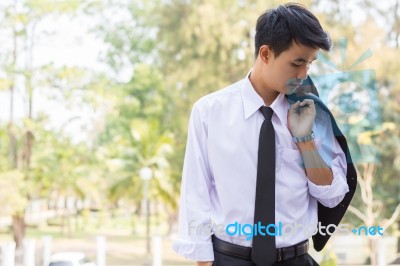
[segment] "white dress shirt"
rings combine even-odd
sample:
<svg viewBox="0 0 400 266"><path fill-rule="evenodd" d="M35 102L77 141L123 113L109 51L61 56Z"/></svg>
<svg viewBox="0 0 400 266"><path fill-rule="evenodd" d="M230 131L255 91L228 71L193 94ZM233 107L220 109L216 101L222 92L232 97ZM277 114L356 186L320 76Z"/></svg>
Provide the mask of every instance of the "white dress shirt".
<svg viewBox="0 0 400 266"><path fill-rule="evenodd" d="M229 235L224 231L226 226L236 222L240 224L253 224L257 173L257 164L259 133L264 118L258 109L265 104L251 84L248 74L243 80L203 97L194 104L189 121L188 136L183 169L179 217L179 235L173 246L174 250L179 254L194 261L214 261L214 256L210 233L202 229L212 227L212 232L220 239L243 246L251 246L252 242L247 236ZM346 180L347 165L345 156L333 134L330 118L325 112L317 112L313 129L315 136L315 142L319 153L333 173L333 180L331 185L320 186L313 183L308 179L303 165L301 153L293 140L287 124L287 116L290 106L284 94L280 94L270 106L273 110L272 122L275 130L276 150L275 221L291 225L300 224L317 229L317 201L328 207L335 207L349 190ZM276 248L294 245L311 237L313 230L305 232L301 228L294 234L276 236Z"/></svg>

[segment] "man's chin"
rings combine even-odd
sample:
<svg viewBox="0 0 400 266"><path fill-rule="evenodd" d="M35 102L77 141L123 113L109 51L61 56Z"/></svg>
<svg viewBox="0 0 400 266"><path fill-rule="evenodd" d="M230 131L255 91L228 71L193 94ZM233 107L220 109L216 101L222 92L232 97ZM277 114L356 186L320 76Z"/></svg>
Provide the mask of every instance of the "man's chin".
<svg viewBox="0 0 400 266"><path fill-rule="evenodd" d="M292 89L287 89L285 93L287 95L291 95L295 93L296 92L296 88Z"/></svg>
<svg viewBox="0 0 400 266"><path fill-rule="evenodd" d="M286 87L285 90L286 91L285 94L287 95L291 95L295 93L301 85L290 85Z"/></svg>

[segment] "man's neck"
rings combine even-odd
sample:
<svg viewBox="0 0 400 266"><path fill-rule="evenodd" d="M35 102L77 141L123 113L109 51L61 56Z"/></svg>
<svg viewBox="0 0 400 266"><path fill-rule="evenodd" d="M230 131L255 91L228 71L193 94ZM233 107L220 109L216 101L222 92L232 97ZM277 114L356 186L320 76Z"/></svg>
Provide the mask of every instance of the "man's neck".
<svg viewBox="0 0 400 266"><path fill-rule="evenodd" d="M253 87L257 93L263 100L266 106L270 106L272 104L279 94L280 93L272 89L267 88L262 82L261 76L259 72L257 70L255 67L251 73L250 72L249 79Z"/></svg>

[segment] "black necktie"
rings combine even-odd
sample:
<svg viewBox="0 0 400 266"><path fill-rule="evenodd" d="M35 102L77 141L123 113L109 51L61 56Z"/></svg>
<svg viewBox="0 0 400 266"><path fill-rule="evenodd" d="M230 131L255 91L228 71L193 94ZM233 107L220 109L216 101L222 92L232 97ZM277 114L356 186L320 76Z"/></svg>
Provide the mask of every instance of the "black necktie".
<svg viewBox="0 0 400 266"><path fill-rule="evenodd" d="M275 224L275 131L271 120L273 111L270 107L262 106L260 110L265 119L261 127L259 141L257 171L256 196L255 201L254 224L258 226L259 222L262 226L266 226L270 224ZM267 234L261 236L258 232L254 234L252 245L252 259L257 265L264 266L273 264L276 260L276 253L275 236L271 236ZM261 231L266 233L266 227ZM275 232L274 230L270 230L270 232Z"/></svg>

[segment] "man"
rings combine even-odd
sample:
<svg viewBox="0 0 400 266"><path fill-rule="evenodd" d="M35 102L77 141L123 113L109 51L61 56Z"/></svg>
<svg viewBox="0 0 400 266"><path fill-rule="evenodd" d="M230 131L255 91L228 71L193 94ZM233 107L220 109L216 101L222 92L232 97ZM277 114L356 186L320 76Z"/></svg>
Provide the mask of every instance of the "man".
<svg viewBox="0 0 400 266"><path fill-rule="evenodd" d="M331 45L329 38L314 15L300 4L286 4L265 12L257 20L255 42L256 60L253 68L243 80L202 98L195 103L190 117L182 183L179 222L179 238L174 244L175 251L184 256L197 262L197 266L214 265L221 266L318 265L308 253L308 240L313 234L320 220L319 211L325 216L324 222L334 221L336 225L342 217L354 192L353 184L349 193L349 173L353 175L350 180L355 180L354 167L347 173L349 157L345 140L339 138L341 134L329 111L318 99L304 92L305 98L291 98L305 80L309 81L308 70L320 49L328 51ZM319 251L324 246L329 237L324 233L317 239ZM212 228L209 233L203 228Z"/></svg>

